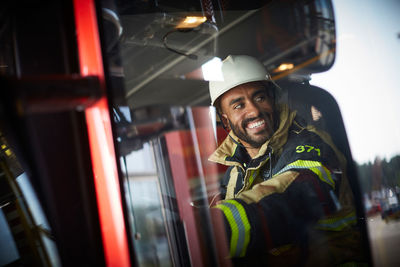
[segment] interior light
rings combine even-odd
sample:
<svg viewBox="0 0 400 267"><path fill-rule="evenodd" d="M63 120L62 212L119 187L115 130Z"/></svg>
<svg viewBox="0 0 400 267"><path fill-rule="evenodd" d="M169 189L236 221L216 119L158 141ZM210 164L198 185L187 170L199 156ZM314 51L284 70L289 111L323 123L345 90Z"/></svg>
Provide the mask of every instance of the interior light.
<svg viewBox="0 0 400 267"><path fill-rule="evenodd" d="M220 58L216 57L214 57L214 58L203 64L201 68L202 70L204 80L209 81L223 81L223 76L221 68L222 66L222 62Z"/></svg>
<svg viewBox="0 0 400 267"><path fill-rule="evenodd" d="M207 19L206 17L202 16L187 16L183 21L178 24L176 28L180 29L184 29L195 28L206 21Z"/></svg>
<svg viewBox="0 0 400 267"><path fill-rule="evenodd" d="M280 72L292 69L294 68L294 64L292 63L282 63L279 67L274 70L274 72Z"/></svg>

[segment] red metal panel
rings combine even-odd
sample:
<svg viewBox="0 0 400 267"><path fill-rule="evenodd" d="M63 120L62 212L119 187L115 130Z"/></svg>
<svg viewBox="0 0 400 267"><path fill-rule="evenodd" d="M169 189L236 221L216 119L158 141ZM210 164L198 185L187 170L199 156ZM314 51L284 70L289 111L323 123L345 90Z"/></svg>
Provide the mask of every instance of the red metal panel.
<svg viewBox="0 0 400 267"><path fill-rule="evenodd" d="M128 243L124 221L121 196L113 141L109 111L106 97L104 95L101 100L85 111L89 138L96 191L102 236L106 261L108 266L130 266ZM103 89L105 88L103 67L94 0L74 0L74 7L76 28L81 74L83 76L96 76L100 79Z"/></svg>
<svg viewBox="0 0 400 267"><path fill-rule="evenodd" d="M208 161L208 158L216 148L215 138L213 132L213 126L210 119L209 109L203 108L193 108L189 116L193 118L191 129L170 132L165 135L172 175L174 182L177 204L179 211L179 215L184 223L192 266L205 266L209 261L206 247L213 247L213 244L206 243L199 229L207 226L200 224L206 221L200 222L195 210L198 208L191 206L193 190L193 185L202 183L206 191L209 201L214 200L214 204L218 199L219 186L218 176L219 170L217 165ZM227 254L225 231L222 218L217 214L210 219L213 221L214 233L219 238L215 248L218 255L218 261L221 266L230 266L230 260L220 257Z"/></svg>
<svg viewBox="0 0 400 267"><path fill-rule="evenodd" d="M193 208L190 204L192 200L190 189L190 179L197 179L199 172L194 155L194 150L190 131L175 131L165 135L171 167L172 175L174 183L179 214L185 226L185 228L192 266L204 266L201 244L194 213Z"/></svg>

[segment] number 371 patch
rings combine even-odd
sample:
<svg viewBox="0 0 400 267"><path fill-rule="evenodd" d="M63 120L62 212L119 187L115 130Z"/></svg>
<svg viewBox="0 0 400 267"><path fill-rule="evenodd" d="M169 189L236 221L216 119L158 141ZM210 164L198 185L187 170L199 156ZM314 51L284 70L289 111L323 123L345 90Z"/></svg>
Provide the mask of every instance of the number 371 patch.
<svg viewBox="0 0 400 267"><path fill-rule="evenodd" d="M296 147L296 153L310 152L315 151L317 152L318 156L320 156L320 149L309 145L300 145Z"/></svg>

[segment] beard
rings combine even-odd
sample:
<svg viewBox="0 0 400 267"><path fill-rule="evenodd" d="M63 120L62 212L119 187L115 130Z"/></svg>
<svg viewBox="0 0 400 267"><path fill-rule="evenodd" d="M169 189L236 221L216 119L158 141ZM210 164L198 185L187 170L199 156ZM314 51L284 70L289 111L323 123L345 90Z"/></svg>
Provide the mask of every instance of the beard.
<svg viewBox="0 0 400 267"><path fill-rule="evenodd" d="M263 114L262 116L250 118L243 120L240 126L238 124L234 124L228 119L230 127L236 136L243 142L245 142L254 148L260 148L272 135L274 131L273 122L271 114ZM254 136L247 133L246 129L246 125L251 122L258 119L263 119L267 125L266 129L265 129L258 133Z"/></svg>

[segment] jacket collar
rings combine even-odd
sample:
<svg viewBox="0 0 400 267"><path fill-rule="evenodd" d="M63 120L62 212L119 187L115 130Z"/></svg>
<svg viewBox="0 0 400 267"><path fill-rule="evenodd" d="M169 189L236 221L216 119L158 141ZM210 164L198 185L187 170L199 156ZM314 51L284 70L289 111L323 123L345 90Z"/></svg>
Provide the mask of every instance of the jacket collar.
<svg viewBox="0 0 400 267"><path fill-rule="evenodd" d="M210 161L218 163L229 166L241 166L244 162L249 157L246 152L244 147L240 145L239 138L231 130L229 134L225 139L212 155L209 158ZM258 159L265 155L267 150L269 146L273 153L278 153L280 154L282 146L286 143L288 135L288 130L294 119L296 115L296 111L289 111L288 105L279 105L277 108L279 114L279 118L280 122L278 128L270 139L265 142L261 147L257 155L254 159Z"/></svg>

